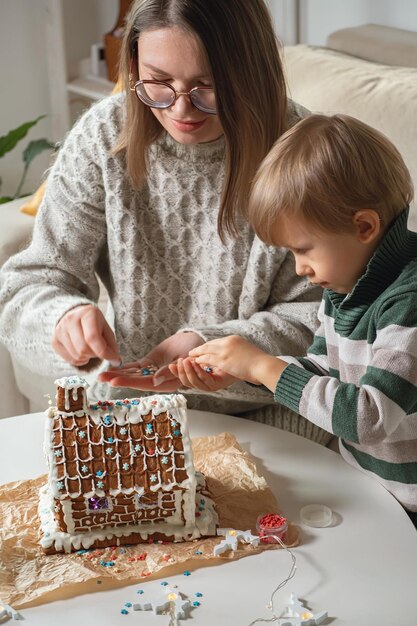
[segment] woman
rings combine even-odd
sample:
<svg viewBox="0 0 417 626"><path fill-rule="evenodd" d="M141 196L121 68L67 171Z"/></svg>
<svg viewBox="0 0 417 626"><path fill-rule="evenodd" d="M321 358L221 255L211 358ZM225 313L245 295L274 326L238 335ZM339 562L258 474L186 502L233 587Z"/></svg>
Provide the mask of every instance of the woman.
<svg viewBox="0 0 417 626"><path fill-rule="evenodd" d="M133 3L126 25L120 66L126 93L108 98L89 109L69 134L53 168L29 248L8 262L2 273L0 330L6 344L27 366L50 375L63 375L77 369L90 371L102 360L129 365L100 373L99 379L114 386L156 392L175 391L181 385L167 365L209 339L237 333L275 354L303 354L314 332L319 294L295 274L293 262L288 251L270 249L254 237L244 218L250 183L261 160L278 137L304 114L287 99L284 78L271 18L262 0L138 0ZM271 393L242 383L230 385L228 376L214 380L204 372L200 392L189 394L189 407L241 414L306 434L298 417L274 406ZM97 275L107 289L115 313L111 326L96 305L99 290ZM145 376L141 367L155 365L156 375ZM95 394L110 394L107 385ZM215 396L204 393L208 386ZM320 439L321 432L308 435Z"/></svg>

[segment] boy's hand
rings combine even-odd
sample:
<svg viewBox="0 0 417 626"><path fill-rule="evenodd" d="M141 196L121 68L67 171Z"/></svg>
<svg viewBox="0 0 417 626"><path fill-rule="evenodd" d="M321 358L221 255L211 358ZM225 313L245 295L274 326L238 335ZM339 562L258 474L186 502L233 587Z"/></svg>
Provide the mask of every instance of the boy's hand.
<svg viewBox="0 0 417 626"><path fill-rule="evenodd" d="M180 380L183 387L195 388L207 392L214 392L229 386L238 380L234 377L221 371L212 372L208 372L191 358L180 359L175 363L169 365L169 370Z"/></svg>
<svg viewBox="0 0 417 626"><path fill-rule="evenodd" d="M120 362L120 355L113 332L99 309L92 305L82 305L69 310L60 320L56 326L52 340L52 348L65 360L76 367L88 369L91 364L97 365L97 359Z"/></svg>
<svg viewBox="0 0 417 626"><path fill-rule="evenodd" d="M283 370L287 364L279 359L266 353L240 336L234 335L227 337L210 341L190 351L190 357L203 366L213 367L236 378L256 384L263 384L274 392L278 380Z"/></svg>

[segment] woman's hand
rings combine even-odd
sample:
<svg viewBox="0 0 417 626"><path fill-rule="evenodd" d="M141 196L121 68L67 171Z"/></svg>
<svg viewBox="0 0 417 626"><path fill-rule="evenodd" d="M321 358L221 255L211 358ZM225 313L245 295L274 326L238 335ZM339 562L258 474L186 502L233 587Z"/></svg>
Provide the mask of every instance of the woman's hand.
<svg viewBox="0 0 417 626"><path fill-rule="evenodd" d="M99 381L106 382L115 387L126 387L146 391L163 392L161 393L177 391L182 385L176 373L172 372L169 366L181 358L187 357L190 350L202 344L204 340L195 332L179 332L165 339L152 350L138 361L126 364L122 367L111 369L99 375ZM158 370L152 375L143 375L142 369L153 365Z"/></svg>
<svg viewBox="0 0 417 626"><path fill-rule="evenodd" d="M234 383L237 379L230 375L220 371L208 371L198 364L193 359L189 358L184 359L180 358L176 363L169 365L169 369L174 375L178 377L181 383L182 387L186 387L198 389L207 392L214 392L227 387Z"/></svg>
<svg viewBox="0 0 417 626"><path fill-rule="evenodd" d="M287 364L279 359L266 353L240 336L234 335L214 340L206 343L190 351L190 357L204 368L208 366L215 369L216 374L219 374L219 370L235 378L256 384L263 384L274 392L278 379Z"/></svg>
<svg viewBox="0 0 417 626"><path fill-rule="evenodd" d="M65 314L56 325L52 341L52 347L66 361L79 368L90 369L98 365L97 360L108 360L112 362L120 362L120 355L113 332L106 321L102 312L96 307L92 305L82 305L72 309Z"/></svg>

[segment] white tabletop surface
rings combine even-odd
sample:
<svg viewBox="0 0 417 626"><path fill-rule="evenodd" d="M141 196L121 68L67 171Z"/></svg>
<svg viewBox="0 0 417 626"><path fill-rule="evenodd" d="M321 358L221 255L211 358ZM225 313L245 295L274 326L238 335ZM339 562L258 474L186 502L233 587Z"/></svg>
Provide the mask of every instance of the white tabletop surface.
<svg viewBox="0 0 417 626"><path fill-rule="evenodd" d="M255 457L259 471L266 479L274 492L285 515L300 526L301 544L293 550L297 560L296 576L275 595L275 607L284 610L292 591L314 611L328 610L329 618L323 623L335 626L404 626L417 623L417 532L400 506L383 487L346 463L337 453L290 433L230 416L194 411L189 411L191 436L210 435L228 431L236 436L240 444ZM174 576L167 579L192 599L196 591L203 593L201 604L184 623L192 623L198 626L246 626L259 617L270 618L271 614L266 608L273 590L288 575L291 563L290 555L283 550L272 550L233 561L193 570L191 576ZM117 624L169 626L168 616L136 611L129 615L119 614L124 602L137 602L136 590L141 588L153 595L160 580L137 583L120 589L101 591L20 610L28 626L88 626L113 626ZM0 483L35 477L47 471L43 455L43 414L33 414L0 420ZM326 528L311 528L300 523L299 512L302 506L312 503L327 504L334 512L334 524Z"/></svg>

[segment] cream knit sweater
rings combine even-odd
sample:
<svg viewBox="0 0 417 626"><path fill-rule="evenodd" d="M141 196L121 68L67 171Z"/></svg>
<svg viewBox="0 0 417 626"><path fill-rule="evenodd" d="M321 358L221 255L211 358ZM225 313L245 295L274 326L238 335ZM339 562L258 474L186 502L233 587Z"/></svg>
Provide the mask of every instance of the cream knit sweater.
<svg viewBox="0 0 417 626"><path fill-rule="evenodd" d="M111 152L119 132L123 113L123 94L105 99L88 110L69 133L49 176L46 194L36 220L32 241L28 248L7 261L1 272L0 313L0 338L15 357L33 371L56 377L73 373L75 369L59 357L50 346L53 330L60 318L70 309L84 303L96 303L99 295L98 275L108 291L114 310L116 338L124 361L133 361L144 355L162 340L183 328L193 329L206 340L233 333L244 336L272 354L304 354L316 327L316 315L320 294L295 274L292 255L285 250L266 246L253 236L246 224L241 224L239 237L222 245L216 228L223 177L224 138L208 144L188 145L178 144L165 132L149 150L149 178L144 189L135 192L129 183L123 155L114 156ZM274 402L273 394L263 389L240 383L214 395L191 394L189 406L230 413L247 410ZM113 391L96 384L96 397L115 395ZM291 122L296 121L300 115L291 103ZM130 393L124 389L118 395L126 396Z"/></svg>

